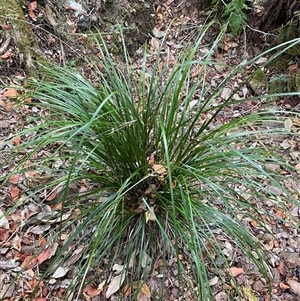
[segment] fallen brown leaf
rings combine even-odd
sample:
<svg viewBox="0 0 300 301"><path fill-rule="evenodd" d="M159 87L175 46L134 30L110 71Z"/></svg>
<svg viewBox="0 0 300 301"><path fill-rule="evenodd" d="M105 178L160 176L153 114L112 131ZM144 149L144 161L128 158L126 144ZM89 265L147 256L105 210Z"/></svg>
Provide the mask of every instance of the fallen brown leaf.
<svg viewBox="0 0 300 301"><path fill-rule="evenodd" d="M159 175L165 175L167 174L167 170L164 165L160 164L153 164L153 168L155 172Z"/></svg>
<svg viewBox="0 0 300 301"><path fill-rule="evenodd" d="M54 200L57 195L57 190L53 190L47 197L46 199L47 201L51 201Z"/></svg>
<svg viewBox="0 0 300 301"><path fill-rule="evenodd" d="M51 254L51 249L52 248L48 247L45 249L38 255L37 260L39 264L43 263L45 261L50 258Z"/></svg>
<svg viewBox="0 0 300 301"><path fill-rule="evenodd" d="M270 299L269 295L267 295L264 300L265 301L270 301Z"/></svg>
<svg viewBox="0 0 300 301"><path fill-rule="evenodd" d="M234 277L238 276L244 273L244 272L243 268L231 267L230 269L231 273L233 276Z"/></svg>
<svg viewBox="0 0 300 301"><path fill-rule="evenodd" d="M37 260L36 256L29 255L28 257L27 255L21 265L21 268L24 269L24 268L26 269L30 269L34 267L36 265L37 261Z"/></svg>
<svg viewBox="0 0 300 301"><path fill-rule="evenodd" d="M12 108L13 104L13 102L9 101L7 101L5 105L5 110L6 112L10 112Z"/></svg>
<svg viewBox="0 0 300 301"><path fill-rule="evenodd" d="M100 289L95 288L90 285L88 285L84 288L84 292L91 298L92 298L99 295L100 294L102 290Z"/></svg>
<svg viewBox="0 0 300 301"><path fill-rule="evenodd" d="M137 301L150 301L151 299L151 295L150 290L146 283L143 283L143 284L138 293L137 297Z"/></svg>
<svg viewBox="0 0 300 301"><path fill-rule="evenodd" d="M9 229L6 229L0 228L0 242L3 243L8 239L9 235Z"/></svg>
<svg viewBox="0 0 300 301"><path fill-rule="evenodd" d="M258 223L254 220L253 219L250 223L252 227L257 227L258 225Z"/></svg>
<svg viewBox="0 0 300 301"><path fill-rule="evenodd" d="M2 59L10 59L12 55L12 52L10 51L5 52L3 55L0 56Z"/></svg>
<svg viewBox="0 0 300 301"><path fill-rule="evenodd" d="M279 285L280 289L285 290L290 289L290 286L287 285L282 282L281 281Z"/></svg>
<svg viewBox="0 0 300 301"><path fill-rule="evenodd" d="M34 2L30 2L28 6L28 13L31 19L35 21L36 19L36 15L34 11L37 9L37 1L32 1Z"/></svg>
<svg viewBox="0 0 300 301"><path fill-rule="evenodd" d="M13 144L15 145L19 145L21 141L21 137L19 136L15 137L13 140Z"/></svg>
<svg viewBox="0 0 300 301"><path fill-rule="evenodd" d="M10 190L10 194L12 199L12 201L16 202L17 201L19 197L20 190L17 186L13 185L15 186L12 186Z"/></svg>
<svg viewBox="0 0 300 301"><path fill-rule="evenodd" d="M203 66L201 65L199 65L197 69L192 73L192 77L194 78L198 76L203 69Z"/></svg>
<svg viewBox="0 0 300 301"><path fill-rule="evenodd" d="M4 31L9 31L11 29L9 25L5 24L1 24L2 29L6 30Z"/></svg>
<svg viewBox="0 0 300 301"><path fill-rule="evenodd" d="M44 285L43 281L40 281L35 278L32 279L28 281L28 282L30 289L34 289L43 287Z"/></svg>
<svg viewBox="0 0 300 301"><path fill-rule="evenodd" d="M2 96L4 97L2 98L14 98L19 95L18 91L14 88L7 88L4 92Z"/></svg>
<svg viewBox="0 0 300 301"><path fill-rule="evenodd" d="M151 153L148 160L148 164L152 165L153 164L155 163L155 153L153 153L155 152Z"/></svg>
<svg viewBox="0 0 300 301"><path fill-rule="evenodd" d="M124 297L129 297L127 296L131 295L132 291L132 284L127 284L123 287L122 288L122 293L126 296Z"/></svg>
<svg viewBox="0 0 300 301"><path fill-rule="evenodd" d="M16 235L13 240L12 243L12 247L20 252L22 247L21 244L22 241L20 237L18 236L20 235Z"/></svg>
<svg viewBox="0 0 300 301"><path fill-rule="evenodd" d="M281 260L277 268L281 275L285 275L285 270L284 265L282 261Z"/></svg>
<svg viewBox="0 0 300 301"><path fill-rule="evenodd" d="M40 247L45 245L47 241L45 237L41 236L39 237L38 246Z"/></svg>
<svg viewBox="0 0 300 301"><path fill-rule="evenodd" d="M10 176L8 180L8 182L12 184L16 184L20 182L21 175L20 174L16 174L11 176Z"/></svg>

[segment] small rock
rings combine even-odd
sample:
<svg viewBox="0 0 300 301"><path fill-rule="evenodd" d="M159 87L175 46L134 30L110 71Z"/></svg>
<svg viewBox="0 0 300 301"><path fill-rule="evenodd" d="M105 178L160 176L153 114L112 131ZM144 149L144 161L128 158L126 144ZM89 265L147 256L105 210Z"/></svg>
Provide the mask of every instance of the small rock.
<svg viewBox="0 0 300 301"><path fill-rule="evenodd" d="M290 279L291 280L287 280L287 283L290 287L293 292L294 293L298 295L300 295L300 283L298 281Z"/></svg>
<svg viewBox="0 0 300 301"><path fill-rule="evenodd" d="M226 301L228 300L228 296L225 292L221 292L216 295L214 300L217 301Z"/></svg>
<svg viewBox="0 0 300 301"><path fill-rule="evenodd" d="M266 188L266 190L270 193L275 195L279 195L279 196L283 194L283 191L277 187L271 185L267 185Z"/></svg>
<svg viewBox="0 0 300 301"><path fill-rule="evenodd" d="M299 266L300 265L300 261L299 254L295 252L283 252L281 255L284 260L285 260L287 267L293 269Z"/></svg>
<svg viewBox="0 0 300 301"><path fill-rule="evenodd" d="M159 39L165 36L166 32L164 31L160 31L158 28L154 27L154 30L153 28L152 32L155 37Z"/></svg>
<svg viewBox="0 0 300 301"><path fill-rule="evenodd" d="M255 282L252 287L253 287L253 290L257 292L261 292L266 289L266 287L263 283L263 282L259 280Z"/></svg>
<svg viewBox="0 0 300 301"><path fill-rule="evenodd" d="M278 171L280 170L280 166L279 164L271 163L267 163L266 166L267 169L273 171Z"/></svg>
<svg viewBox="0 0 300 301"><path fill-rule="evenodd" d="M155 276L152 276L147 282L147 284L149 288L152 293L152 295L158 296L162 296L162 295L164 292L164 287L163 280ZM172 292L174 295L175 297L178 292L178 291L175 287L174 289L173 287Z"/></svg>
<svg viewBox="0 0 300 301"><path fill-rule="evenodd" d="M273 283L277 284L281 283L280 282L281 277L279 272L277 268L276 270L274 267L273 272Z"/></svg>
<svg viewBox="0 0 300 301"><path fill-rule="evenodd" d="M210 286L213 286L217 284L219 279L218 278L216 275L214 278L213 276L212 280L211 278L209 282Z"/></svg>

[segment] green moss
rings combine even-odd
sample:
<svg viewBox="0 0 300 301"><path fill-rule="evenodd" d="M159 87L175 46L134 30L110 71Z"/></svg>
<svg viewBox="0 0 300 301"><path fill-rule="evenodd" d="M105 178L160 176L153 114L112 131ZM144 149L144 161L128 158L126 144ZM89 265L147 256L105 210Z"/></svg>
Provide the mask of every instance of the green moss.
<svg viewBox="0 0 300 301"><path fill-rule="evenodd" d="M252 88L255 92L255 93L260 94L262 93L262 89L265 85L267 82L267 78L263 70L259 68L253 73L251 77L250 84Z"/></svg>
<svg viewBox="0 0 300 301"><path fill-rule="evenodd" d="M252 80L257 84L261 84L265 83L267 78L264 72L261 68L260 68L256 70L252 76Z"/></svg>
<svg viewBox="0 0 300 301"><path fill-rule="evenodd" d="M13 39L19 50L20 54L19 59L20 59L19 64L22 68L24 66L28 74L36 75L36 67L38 66L37 61L42 61L43 59L33 33L26 20L23 12L19 3L14 0L2 0L0 4L0 23L10 26L10 33Z"/></svg>
<svg viewBox="0 0 300 301"><path fill-rule="evenodd" d="M273 74L275 74L269 81L269 93L279 93L299 91L300 89L300 71L295 72L297 73L290 74L289 69L288 71L289 66L297 62L300 54L300 49L299 45L295 45L279 56L271 62L270 67ZM295 14L294 18L279 30L277 40L278 44L286 42L294 39L300 37L300 17Z"/></svg>
<svg viewBox="0 0 300 301"><path fill-rule="evenodd" d="M296 91L300 91L300 70L294 74L290 75L284 74L282 73L272 77L269 81L269 92L270 94L277 93L282 93L286 92L287 93Z"/></svg>
<svg viewBox="0 0 300 301"><path fill-rule="evenodd" d="M300 35L300 17L296 15L293 19L280 29L278 35L277 40L278 44L280 44L294 39L299 37ZM290 48L289 48L287 52L278 57L271 65L277 72L285 72L290 64L292 64L297 58L300 54L300 49L299 45L296 45Z"/></svg>

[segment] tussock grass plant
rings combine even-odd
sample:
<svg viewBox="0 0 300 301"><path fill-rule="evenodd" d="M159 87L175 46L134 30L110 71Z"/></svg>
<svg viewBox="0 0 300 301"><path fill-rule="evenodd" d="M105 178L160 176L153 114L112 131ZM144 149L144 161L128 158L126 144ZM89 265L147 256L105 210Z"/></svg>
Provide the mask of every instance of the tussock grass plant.
<svg viewBox="0 0 300 301"><path fill-rule="evenodd" d="M174 276L183 286L188 285L197 300L213 300L209 279L216 274L222 282L231 277L229 269L233 259L224 254L220 237L226 238L240 252L244 254L255 264L266 279L270 277L267 257L260 242L252 235L247 223L253 219L266 232L265 220L273 215L264 201L273 202L276 207L285 209L285 199L272 194L265 186L270 185L283 191L284 196L290 196L280 183L281 175L266 168L266 163L275 163L288 170L288 165L279 154L275 155L269 145L263 146L254 142L283 134L283 129L260 127L265 122L276 119L275 112L263 112L229 120L224 123L217 122L219 114L224 108L247 99L235 100L234 93L225 101L217 101L218 97L230 79L254 61L232 68L227 77L215 88L206 82L206 68L217 63L211 57L223 32L206 55L200 59L195 58L205 33L204 29L195 45L182 51L175 63L170 61L159 51L156 61L149 68L146 51L141 69L137 73L129 59L123 40L124 62L122 67L113 59L105 42L100 36L97 41L101 57L101 70L95 70L102 83L97 88L71 68L52 66L44 69L44 80L31 83L33 103L47 113L36 126L24 130L23 135L33 135L32 140L23 146L27 148L26 168L30 170L30 162L49 176L48 181L31 194L39 196L45 187L48 191L61 190L55 201L62 204L59 227L51 226L51 240L58 241L63 233L68 233L44 273L52 273L74 254L75 250L82 249L82 255L76 264L75 275L69 289L69 300L79 298L86 283L100 280L101 270L92 278L89 271L99 266L104 274L111 270L114 264L123 265L124 280L123 285L138 281L146 281L148 276L157 273L159 269L153 270L155 263L161 261L160 275L163 284L172 268L179 272ZM87 189L70 195L70 186L79 185L86 184ZM47 156L39 156L41 149L49 151ZM224 262L221 266L216 263L218 257ZM281 46L289 48L295 41ZM130 296L131 300L137 299L136 293ZM193 70L200 70L195 77ZM65 219L68 212L72 214Z"/></svg>

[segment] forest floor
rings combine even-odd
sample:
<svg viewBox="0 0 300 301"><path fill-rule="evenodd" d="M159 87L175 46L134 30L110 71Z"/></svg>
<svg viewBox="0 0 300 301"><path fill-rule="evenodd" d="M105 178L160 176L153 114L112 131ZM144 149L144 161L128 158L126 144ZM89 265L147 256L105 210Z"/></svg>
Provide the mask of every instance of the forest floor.
<svg viewBox="0 0 300 301"><path fill-rule="evenodd" d="M0 187L0 214L5 213L7 217L0 219L0 300L26 300L38 283L35 301L54 300L63 300L63 295L72 275L72 271L81 252L72 256L66 271L51 276L38 284L42 266L56 251L55 246L46 249L34 260L32 255L36 247L41 247L45 242L49 227L58 223L56 218L46 224L40 217L41 209L34 200L31 204L27 199L25 181L17 177L13 177ZM268 287L266 281L244 255L239 253L231 242L225 239L222 243L224 252L232 257L232 270L235 274L236 284L231 282L223 283L216 275L210 279L215 301L237 300L237 296L231 295L235 285L241 286L241 300L250 301L285 301L300 300L300 233L291 227L290 221L283 212L267 204L272 213L283 220L266 220L266 226L275 235L265 234L253 221L245 220L249 228L263 243L270 256L272 280L272 298L268 294ZM161 39L168 28L164 51L169 60L175 59L181 48L189 44L193 45L201 26L208 23L214 16L210 11L196 9L194 0L188 1L169 0L157 6L153 15L154 21L153 36L148 38L147 47L149 55L155 61L157 49L160 47ZM0 57L6 66L0 74L0 146L5 139L19 130L29 117L34 116L39 109L25 106L16 108L13 106L26 83L26 72L14 66L14 53L18 50L12 46ZM227 32L212 55L217 62L225 63L223 68L219 65L209 67L206 80L213 86L226 77L228 71L225 65L234 66L271 47L266 41L260 40L257 44L248 43L244 32L234 38ZM48 33L46 27L42 26L43 30L34 31L42 52L51 61L62 65L67 64L78 66L79 59L94 53L88 44L85 33L76 33L76 44L67 40L61 41ZM258 111L261 105L259 101L250 101L238 106L227 108L216 122L224 122L228 119ZM184 291L181 300L193 300L189 287L176 287L173 271L177 268L170 266L165 282L166 291L164 300L177 300L175 296L180 289ZM287 161L297 166L300 156L298 146L299 142L287 137L282 141L276 142L286 149ZM112 273L104 284L98 283L93 287L86 287L83 300L105 300L105 291L112 278ZM220 28L217 24L209 29L199 49L199 55L207 53L218 35ZM159 293L161 286L160 279L154 275L146 281L150 293L140 297L138 301L155 300L154 295ZM297 109L299 98L288 99L277 99L272 106L281 109ZM225 99L244 78L241 74L235 77L220 95L219 100ZM252 96L260 89L259 94L267 87L250 84L242 88L241 97ZM90 71L92 67L90 62L81 59L80 71L93 81L98 81ZM143 49L142 45L132 54L132 61L137 69L141 66ZM300 188L297 182L297 174L287 178L285 186L292 188L298 195ZM15 162L10 162L1 168L3 174L13 170ZM293 130L298 131L300 120L293 116L291 120ZM30 8L27 17L29 22L37 15L37 10ZM290 210L295 218L299 218L299 208L291 206ZM36 216L36 223L26 224L26 218ZM20 269L26 265L26 272L15 278ZM118 291L108 299L119 300ZM16 146L22 142L16 137L13 142ZM104 37L109 42L112 37L108 32ZM13 206L21 200L24 202L16 208ZM55 210L46 203L49 212ZM248 69L249 74L258 66ZM52 196L48 196L45 201L50 201ZM39 181L33 175L32 181ZM0 163L5 161L0 155ZM281 166L273 166L275 170ZM282 194L278 190L278 197Z"/></svg>

